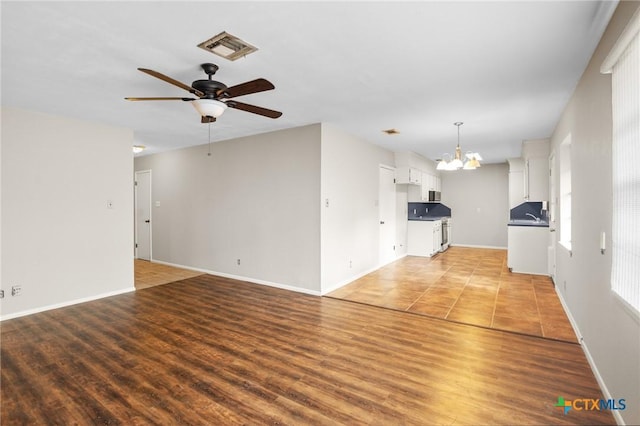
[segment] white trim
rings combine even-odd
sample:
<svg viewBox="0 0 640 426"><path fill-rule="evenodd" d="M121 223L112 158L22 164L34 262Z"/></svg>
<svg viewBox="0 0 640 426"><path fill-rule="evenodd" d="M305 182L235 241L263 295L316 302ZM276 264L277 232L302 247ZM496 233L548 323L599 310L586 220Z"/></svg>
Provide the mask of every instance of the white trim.
<svg viewBox="0 0 640 426"><path fill-rule="evenodd" d="M608 389L589 351L586 343L582 341L581 345L582 349L594 375L603 394L604 399L614 399ZM618 425L624 425L626 424L621 414L618 410L610 410L615 420Z"/></svg>
<svg viewBox="0 0 640 426"><path fill-rule="evenodd" d="M262 280L254 278L231 274L183 265L157 260L152 261L156 263L194 271L201 272L211 275L242 281L263 285L296 292L317 296L321 295L320 291L307 289L302 287L294 286Z"/></svg>
<svg viewBox="0 0 640 426"><path fill-rule="evenodd" d="M396 169L396 167L381 163L379 163L379 167L385 168L390 170L395 171Z"/></svg>
<svg viewBox="0 0 640 426"><path fill-rule="evenodd" d="M132 292L136 291L134 286L122 289L100 294L55 304L49 305L5 315L0 317L0 322L6 320L42 312L74 305L109 297Z"/></svg>
<svg viewBox="0 0 640 426"><path fill-rule="evenodd" d="M458 247L477 248L492 249L507 250L507 246L497 246L479 245L459 244L451 244L450 242L449 246L452 247Z"/></svg>
<svg viewBox="0 0 640 426"><path fill-rule="evenodd" d="M599 71L603 74L608 74L612 73L614 67L633 39L640 31L640 9L637 9L633 16L630 20L603 62Z"/></svg>
<svg viewBox="0 0 640 426"><path fill-rule="evenodd" d="M563 294L559 291L559 287L554 283L554 288L557 295L560 301L564 311L567 316L572 327L581 345L584 340L581 333L578 327L577 323L571 313L563 297Z"/></svg>
<svg viewBox="0 0 640 426"><path fill-rule="evenodd" d="M134 171L134 253L135 259L138 259L138 231L137 224L138 216L137 210L138 195L137 176L138 174L149 173L149 218L150 222L149 231L149 261L153 261L153 245L152 240L153 218L152 173L151 169Z"/></svg>
<svg viewBox="0 0 640 426"><path fill-rule="evenodd" d="M601 375L584 339L580 332L576 322L566 304L562 294L556 285L555 288L556 293L562 305L563 309L569 320L579 341L581 347L602 392L605 399L614 399L608 389L602 376ZM612 413L618 425L624 425L625 423L619 411L611 410Z"/></svg>
<svg viewBox="0 0 640 426"><path fill-rule="evenodd" d="M557 241L557 242L560 246L566 250L570 257L572 257L572 246L571 242L564 241L562 240Z"/></svg>
<svg viewBox="0 0 640 426"><path fill-rule="evenodd" d="M321 291L321 295L325 295L342 287L377 270L385 266L395 262L407 256L406 253L392 260L385 264L381 264L376 267L370 269L361 273L336 283L332 285L328 288Z"/></svg>
<svg viewBox="0 0 640 426"><path fill-rule="evenodd" d="M611 289L611 292L615 301L621 305L624 311L628 313L631 318L638 324L640 324L640 312L635 308L622 296L614 289Z"/></svg>

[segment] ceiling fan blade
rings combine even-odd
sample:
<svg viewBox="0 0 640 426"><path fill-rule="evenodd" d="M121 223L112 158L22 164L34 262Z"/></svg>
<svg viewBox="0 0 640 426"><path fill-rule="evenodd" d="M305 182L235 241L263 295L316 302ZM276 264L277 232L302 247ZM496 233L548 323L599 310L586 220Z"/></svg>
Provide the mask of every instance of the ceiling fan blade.
<svg viewBox="0 0 640 426"><path fill-rule="evenodd" d="M215 117L207 116L202 116L201 119L201 123L205 124L208 123L212 123L216 121L216 119Z"/></svg>
<svg viewBox="0 0 640 426"><path fill-rule="evenodd" d="M128 97L123 99L133 101L153 101L170 100L174 100L191 101L195 100L195 98L191 98L171 97Z"/></svg>
<svg viewBox="0 0 640 426"><path fill-rule="evenodd" d="M245 95L255 93L271 90L275 88L273 84L267 80L262 78L257 79L234 86L223 89L218 92L218 96L225 98L231 98Z"/></svg>
<svg viewBox="0 0 640 426"><path fill-rule="evenodd" d="M162 80L173 85L183 89L200 97L205 95L201 92L183 83L165 75L156 71L148 69L142 68L138 68L138 70Z"/></svg>
<svg viewBox="0 0 640 426"><path fill-rule="evenodd" d="M282 114L282 112L276 111L261 107L244 103L239 102L234 100L226 102L227 106L233 108L260 115L270 118L274 119L279 118Z"/></svg>

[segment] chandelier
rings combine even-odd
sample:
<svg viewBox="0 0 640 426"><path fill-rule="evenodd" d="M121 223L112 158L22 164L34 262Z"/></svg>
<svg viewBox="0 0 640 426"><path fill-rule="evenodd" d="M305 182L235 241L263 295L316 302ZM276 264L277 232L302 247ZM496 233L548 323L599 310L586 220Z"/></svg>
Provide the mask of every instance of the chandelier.
<svg viewBox="0 0 640 426"><path fill-rule="evenodd" d="M465 155L464 161L463 163L462 152L460 146L460 127L464 122L455 122L454 125L457 126L458 137L458 141L453 158L450 154L446 153L444 154L442 159L438 163L436 169L441 170L449 171L462 169L467 170L472 170L480 167L480 162L483 158L476 152L472 152L468 151Z"/></svg>

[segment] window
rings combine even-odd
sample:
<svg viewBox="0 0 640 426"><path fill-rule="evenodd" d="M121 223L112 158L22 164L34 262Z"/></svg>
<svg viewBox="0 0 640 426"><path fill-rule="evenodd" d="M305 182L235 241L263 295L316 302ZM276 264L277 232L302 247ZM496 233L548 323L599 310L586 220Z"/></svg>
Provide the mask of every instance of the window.
<svg viewBox="0 0 640 426"><path fill-rule="evenodd" d="M569 134L560 145L559 150L560 176L559 175L560 191L560 244L571 251L572 206L571 197L571 135Z"/></svg>
<svg viewBox="0 0 640 426"><path fill-rule="evenodd" d="M555 157L555 153L552 153L549 158L549 169L550 167L549 183L550 193L548 209L549 221L553 225L552 228L555 228L556 216L556 212L558 201L557 196L556 177L557 173L555 168L556 162Z"/></svg>
<svg viewBox="0 0 640 426"><path fill-rule="evenodd" d="M612 250L612 267L611 280L612 290L630 305L637 315L640 311L640 228L640 170L638 163L640 155L640 9L634 16L606 59L600 70L605 73L612 73L612 171L613 193Z"/></svg>

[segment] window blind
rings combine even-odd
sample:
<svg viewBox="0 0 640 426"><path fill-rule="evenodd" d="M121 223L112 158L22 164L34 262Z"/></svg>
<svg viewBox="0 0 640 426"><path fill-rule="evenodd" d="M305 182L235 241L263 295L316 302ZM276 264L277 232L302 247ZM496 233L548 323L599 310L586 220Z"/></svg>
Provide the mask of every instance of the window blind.
<svg viewBox="0 0 640 426"><path fill-rule="evenodd" d="M612 101L613 123L612 167L613 173L612 273L611 275L612 289L634 308L636 312L640 312L640 44L638 32L631 40L612 68Z"/></svg>

